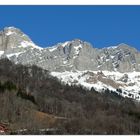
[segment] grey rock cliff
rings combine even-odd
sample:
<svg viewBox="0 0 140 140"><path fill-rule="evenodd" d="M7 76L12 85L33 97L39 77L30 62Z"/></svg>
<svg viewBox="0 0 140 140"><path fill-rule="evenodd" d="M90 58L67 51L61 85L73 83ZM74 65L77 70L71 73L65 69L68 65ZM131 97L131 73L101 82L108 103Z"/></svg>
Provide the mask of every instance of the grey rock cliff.
<svg viewBox="0 0 140 140"><path fill-rule="evenodd" d="M4 30L0 32L0 50L2 51L6 51L17 47L18 46L23 45L21 44L23 41L32 42L28 36L26 35L20 30L16 28L12 27L7 27L5 28L4 29Z"/></svg>
<svg viewBox="0 0 140 140"><path fill-rule="evenodd" d="M98 70L103 70L114 71L125 72L140 71L140 52L133 48L125 44L119 44L118 46L100 49L94 48L90 43L77 39L63 43L60 43L52 47L44 48L39 47L34 44L28 36L18 29L13 27L6 27L8 28L4 28L4 30L0 32L0 44L1 58L6 57L7 57L11 60L16 63L20 63L26 65L32 65L34 64L44 69L47 69L51 71L62 71L91 70L95 71Z"/></svg>

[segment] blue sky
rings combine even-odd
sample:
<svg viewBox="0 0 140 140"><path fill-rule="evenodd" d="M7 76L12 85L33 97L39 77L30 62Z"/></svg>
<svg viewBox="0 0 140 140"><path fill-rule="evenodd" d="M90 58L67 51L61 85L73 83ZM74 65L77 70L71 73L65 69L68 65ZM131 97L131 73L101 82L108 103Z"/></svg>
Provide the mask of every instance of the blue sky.
<svg viewBox="0 0 140 140"><path fill-rule="evenodd" d="M51 46L59 42L63 42L69 40L77 38L91 43L94 47L99 48L115 45L121 43L125 43L135 47L140 50L140 6L0 6L0 27L1 31L5 26L14 26L21 29L24 32L38 45L44 47Z"/></svg>

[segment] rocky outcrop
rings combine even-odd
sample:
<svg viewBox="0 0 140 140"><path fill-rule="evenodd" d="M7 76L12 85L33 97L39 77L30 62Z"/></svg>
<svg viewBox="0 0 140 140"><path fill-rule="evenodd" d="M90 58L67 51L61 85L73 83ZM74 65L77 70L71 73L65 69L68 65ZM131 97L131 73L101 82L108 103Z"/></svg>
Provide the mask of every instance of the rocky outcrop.
<svg viewBox="0 0 140 140"><path fill-rule="evenodd" d="M24 45L24 42L28 42L32 43L32 42L28 36L24 34L21 30L13 27L8 27L4 28L4 30L0 32L0 51L5 51L10 50L19 46L19 47Z"/></svg>
<svg viewBox="0 0 140 140"><path fill-rule="evenodd" d="M20 63L26 65L32 65L34 64L44 69L46 69L52 71L72 71L81 70L79 71L87 70L98 71L96 70L118 71L123 73L124 72L140 71L140 52L133 48L127 45L122 43L117 46L99 49L93 47L90 43L77 39L63 43L59 43L56 45L52 47L42 48L37 46L32 42L30 38L18 29L13 27L6 27L8 28L4 28L4 30L0 32L0 52L1 58L6 57L7 57L12 61L16 63Z"/></svg>

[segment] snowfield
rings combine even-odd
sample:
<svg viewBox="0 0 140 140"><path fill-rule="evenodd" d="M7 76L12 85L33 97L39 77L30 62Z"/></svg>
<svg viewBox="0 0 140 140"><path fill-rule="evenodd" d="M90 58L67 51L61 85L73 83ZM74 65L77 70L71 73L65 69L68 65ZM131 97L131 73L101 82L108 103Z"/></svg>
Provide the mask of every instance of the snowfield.
<svg viewBox="0 0 140 140"><path fill-rule="evenodd" d="M111 71L113 72L107 71L74 71L68 72L70 71L66 71L64 72L51 72L51 75L58 78L62 83L70 85L80 85L89 90L93 87L95 90L100 92L106 89L109 89L110 91L114 91L123 96L124 97L132 98L140 101L140 72L135 72L123 73L117 72ZM120 93L118 90L118 89L122 91Z"/></svg>

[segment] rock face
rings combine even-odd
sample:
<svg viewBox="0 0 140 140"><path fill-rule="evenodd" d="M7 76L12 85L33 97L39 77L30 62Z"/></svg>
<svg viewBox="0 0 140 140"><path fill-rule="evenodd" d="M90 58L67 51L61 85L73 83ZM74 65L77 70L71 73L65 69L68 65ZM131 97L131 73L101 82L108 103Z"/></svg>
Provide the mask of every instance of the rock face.
<svg viewBox="0 0 140 140"><path fill-rule="evenodd" d="M124 72L140 71L140 53L136 49L129 46L125 44L120 44L117 46L100 49L94 48L90 43L77 39L63 43L60 43L52 47L44 48L39 47L34 44L28 36L18 29L13 27L6 27L8 28L4 28L4 30L0 32L0 52L1 58L7 57L11 60L16 63L20 63L26 65L32 65L34 64L44 69L61 72L62 71L72 71L81 70L79 71L88 70L96 71L98 70L102 70Z"/></svg>
<svg viewBox="0 0 140 140"><path fill-rule="evenodd" d="M23 41L26 42L32 42L27 35L26 35L18 29L13 27L6 27L8 28L4 28L4 30L0 32L0 51L4 51L12 49L17 47L18 46L22 45Z"/></svg>
<svg viewBox="0 0 140 140"><path fill-rule="evenodd" d="M4 30L0 32L0 58L7 58L16 64L31 65L37 65L43 69L51 71L51 75L57 77L60 81L71 85L73 84L77 85L81 85L85 87L90 89L92 87L98 91L101 91L107 89L111 90L116 92L124 97L134 98L132 99L140 100L140 57L140 52L134 48L122 43L117 46L114 46L106 48L98 49L93 47L90 43L77 39L58 44L52 47L42 48L34 44L28 36L18 29L13 27L7 27L9 28L4 28Z"/></svg>

